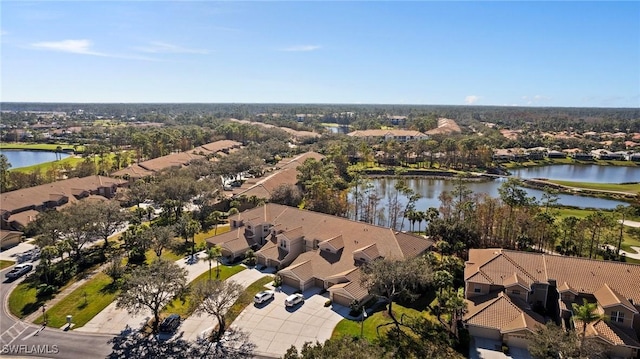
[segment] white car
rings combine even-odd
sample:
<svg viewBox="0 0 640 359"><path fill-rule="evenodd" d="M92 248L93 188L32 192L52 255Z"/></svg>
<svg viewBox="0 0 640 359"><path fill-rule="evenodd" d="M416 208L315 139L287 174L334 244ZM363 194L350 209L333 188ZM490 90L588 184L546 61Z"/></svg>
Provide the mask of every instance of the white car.
<svg viewBox="0 0 640 359"><path fill-rule="evenodd" d="M13 279L18 278L32 270L33 266L31 263L21 263L23 264L18 264L12 269L8 272L5 274L6 278Z"/></svg>
<svg viewBox="0 0 640 359"><path fill-rule="evenodd" d="M289 296L285 299L285 304L287 307L291 307L303 302L304 302L304 296L301 294L297 293Z"/></svg>
<svg viewBox="0 0 640 359"><path fill-rule="evenodd" d="M274 294L275 294L273 290L267 290L257 293L254 297L254 301L256 304L260 304L268 301L274 298Z"/></svg>

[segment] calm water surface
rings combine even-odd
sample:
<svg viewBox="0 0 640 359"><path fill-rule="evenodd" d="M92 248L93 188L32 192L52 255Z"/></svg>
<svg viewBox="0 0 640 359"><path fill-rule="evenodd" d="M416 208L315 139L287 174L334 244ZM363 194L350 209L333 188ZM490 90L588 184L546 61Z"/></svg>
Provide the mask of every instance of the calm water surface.
<svg viewBox="0 0 640 359"><path fill-rule="evenodd" d="M617 183L640 182L640 167L603 166L593 165L555 165L551 166L519 169L510 171L514 177L525 179L538 178L542 178L558 180L600 183Z"/></svg>
<svg viewBox="0 0 640 359"><path fill-rule="evenodd" d="M0 154L3 154L7 157L8 161L11 165L11 169L26 167L47 162L51 162L56 160L56 152L40 151L14 150L0 150ZM65 158L71 155L70 154L64 153L60 153L61 158Z"/></svg>

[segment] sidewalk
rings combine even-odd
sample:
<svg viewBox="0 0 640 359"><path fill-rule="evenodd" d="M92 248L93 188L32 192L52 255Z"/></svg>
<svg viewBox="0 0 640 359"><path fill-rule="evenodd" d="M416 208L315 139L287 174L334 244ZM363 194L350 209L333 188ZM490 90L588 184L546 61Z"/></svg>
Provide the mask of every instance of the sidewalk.
<svg viewBox="0 0 640 359"><path fill-rule="evenodd" d="M67 287L62 291L57 294L54 298L50 300L45 303L46 308L51 308L56 304L62 300L72 292L76 289L84 284L94 276L104 270L108 264L103 264L103 265L89 272L84 273L84 277L80 279ZM24 321L32 323L40 316L43 314L41 310L38 310L23 318Z"/></svg>
<svg viewBox="0 0 640 359"><path fill-rule="evenodd" d="M115 300L82 327L73 330L75 331L97 333L119 334L127 326L134 328L139 328L146 324L151 317L151 313L143 310L139 315L130 315L126 309L116 307ZM209 270L209 263L205 259L207 255L203 252L198 253L199 260L195 263L188 263L185 258L179 260L175 262L179 267L187 269L187 281L190 282L203 273ZM215 268L216 263L212 261L212 268Z"/></svg>

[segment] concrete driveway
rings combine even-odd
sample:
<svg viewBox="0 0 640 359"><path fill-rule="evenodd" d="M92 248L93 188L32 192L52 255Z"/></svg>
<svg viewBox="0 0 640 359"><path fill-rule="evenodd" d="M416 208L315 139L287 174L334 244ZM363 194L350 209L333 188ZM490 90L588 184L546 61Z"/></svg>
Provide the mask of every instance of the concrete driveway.
<svg viewBox="0 0 640 359"><path fill-rule="evenodd" d="M501 350L502 343L500 341L483 338L471 337L469 357L471 359L531 359L531 356L525 348L509 347L509 354L504 354Z"/></svg>
<svg viewBox="0 0 640 359"><path fill-rule="evenodd" d="M328 300L328 294L318 295L319 289L315 288L304 292L305 302L292 308L286 308L284 302L285 298L294 292L293 288L284 286L282 291L276 292L275 299L261 305L251 304L239 315L231 326L244 331L249 335L250 340L256 345L255 354L270 357L282 357L291 345L295 345L299 349L307 342L323 342L331 337L334 327L348 314L349 309L339 305L324 307L324 303Z"/></svg>

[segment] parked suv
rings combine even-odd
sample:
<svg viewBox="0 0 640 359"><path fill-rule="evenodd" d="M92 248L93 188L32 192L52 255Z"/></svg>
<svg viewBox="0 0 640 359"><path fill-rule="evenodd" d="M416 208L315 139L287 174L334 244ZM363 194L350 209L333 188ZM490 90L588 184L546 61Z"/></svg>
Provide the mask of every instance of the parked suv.
<svg viewBox="0 0 640 359"><path fill-rule="evenodd" d="M31 263L21 263L23 264L19 264L15 265L15 267L5 274L6 278L11 279L16 279L32 270L33 266Z"/></svg>
<svg viewBox="0 0 640 359"><path fill-rule="evenodd" d="M285 304L287 307L291 307L303 302L304 302L304 296L301 294L297 293L289 296L285 299Z"/></svg>
<svg viewBox="0 0 640 359"><path fill-rule="evenodd" d="M175 331L178 327L180 325L181 319L179 315L177 314L171 314L163 320L159 326L159 332L162 333L171 333Z"/></svg>
<svg viewBox="0 0 640 359"><path fill-rule="evenodd" d="M274 298L274 291L270 290L266 290L260 292L255 295L254 300L255 303L260 304L268 301Z"/></svg>

